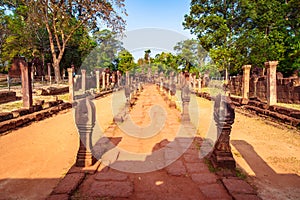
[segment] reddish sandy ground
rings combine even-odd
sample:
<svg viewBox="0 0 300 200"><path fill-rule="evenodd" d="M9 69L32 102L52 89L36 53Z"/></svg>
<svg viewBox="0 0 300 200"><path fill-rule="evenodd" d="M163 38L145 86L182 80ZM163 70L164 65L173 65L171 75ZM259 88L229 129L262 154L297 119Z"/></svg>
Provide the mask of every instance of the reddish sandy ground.
<svg viewBox="0 0 300 200"><path fill-rule="evenodd" d="M271 125L265 120L259 117L250 118L237 112L236 113L235 123L233 125L231 136L231 141L233 154L238 166L244 173L248 175L247 181L256 188L260 197L267 200L272 199L276 199L280 200L285 199L300 199L300 131L283 127L275 127ZM211 102L198 98L198 103L200 107L200 123L199 130L202 137L207 135L212 139L208 124L212 124L211 116Z"/></svg>
<svg viewBox="0 0 300 200"><path fill-rule="evenodd" d="M56 116L17 130L4 136L0 136L0 158L1 162L0 173L0 199L45 199L63 176L74 163L78 145L78 136L74 121L72 112L66 112ZM299 199L300 195L300 153L300 136L299 132L285 128L280 129L267 124L259 118L249 118L236 112L236 119L232 131L232 145L235 158L240 168L244 169L249 175L248 181L257 187L259 196L265 199ZM214 129L209 129L210 125L214 125L211 116L212 111L211 108L212 104L208 101L197 97L197 101L200 108L199 130L200 136L205 136L209 133L214 133ZM111 106L111 96L102 99L96 100L97 111L98 121L104 130L112 121ZM215 138L209 134L209 138Z"/></svg>
<svg viewBox="0 0 300 200"><path fill-rule="evenodd" d="M0 199L45 199L74 163L79 144L79 140L72 110L68 112L61 113L54 117L30 125L19 129L0 137L0 158L1 162L0 171ZM95 104L102 108L100 117L101 127L105 128L111 123L112 115L109 111L111 107L110 98L104 98L96 101Z"/></svg>

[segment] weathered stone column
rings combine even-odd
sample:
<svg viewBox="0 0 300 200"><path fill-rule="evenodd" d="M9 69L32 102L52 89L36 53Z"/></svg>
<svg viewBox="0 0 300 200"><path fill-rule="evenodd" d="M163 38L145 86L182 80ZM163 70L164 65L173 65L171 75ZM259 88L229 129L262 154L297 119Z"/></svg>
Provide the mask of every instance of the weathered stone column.
<svg viewBox="0 0 300 200"><path fill-rule="evenodd" d="M169 107L174 108L176 108L175 96L176 92L176 81L174 80L176 76L175 74L175 77L173 72L172 71L170 82L170 93L171 97L169 105Z"/></svg>
<svg viewBox="0 0 300 200"><path fill-rule="evenodd" d="M182 114L181 119L182 123L189 123L190 121L189 111L190 93L189 73L185 73L183 83L182 92L181 90L182 107Z"/></svg>
<svg viewBox="0 0 300 200"><path fill-rule="evenodd" d="M276 71L278 63L278 61L267 61L269 62L265 62L265 66L267 69L267 99L268 105L275 105L277 102L277 88L276 75Z"/></svg>
<svg viewBox="0 0 300 200"><path fill-rule="evenodd" d="M253 83L254 81L254 86L253 91L254 89L254 95L252 96L257 97L257 87L258 77L256 76L254 76L254 80Z"/></svg>
<svg viewBox="0 0 300 200"><path fill-rule="evenodd" d="M216 143L215 143L213 151L210 156L211 161L215 168L221 167L222 168L235 169L236 165L236 164L231 151L230 140L230 135L233 122L234 124L235 114L234 108L233 106L230 97L219 94L216 98L215 100L214 109L214 119L216 123L217 129L217 135L218 137Z"/></svg>
<svg viewBox="0 0 300 200"><path fill-rule="evenodd" d="M125 78L126 82L125 83L125 92L124 90L126 99L125 110L125 114L127 115L129 111L130 103L130 96L131 92L130 85L130 80L129 73L130 72L126 71Z"/></svg>
<svg viewBox="0 0 300 200"><path fill-rule="evenodd" d="M76 162L76 166L81 167L85 167L92 166L96 161L92 153L92 136L93 130L95 123L95 116L96 110L95 106L91 100L89 96L87 97L79 100L77 105L75 109L75 116L76 124L80 137L80 142L79 149L77 155Z"/></svg>
<svg viewBox="0 0 300 200"><path fill-rule="evenodd" d="M48 75L50 84L52 84L51 70L51 63L47 63Z"/></svg>
<svg viewBox="0 0 300 200"><path fill-rule="evenodd" d="M105 81L105 77L106 79L105 75L105 71L103 71L102 74L102 89L104 90L106 88Z"/></svg>
<svg viewBox="0 0 300 200"><path fill-rule="evenodd" d="M96 88L99 93L100 90L100 71L98 70L96 70Z"/></svg>
<svg viewBox="0 0 300 200"><path fill-rule="evenodd" d="M68 71L68 76L69 92L69 102L70 102L72 103L74 99L74 83L73 72L73 68L69 68L67 69Z"/></svg>
<svg viewBox="0 0 300 200"><path fill-rule="evenodd" d="M198 93L202 92L201 91L201 78L199 76L198 83Z"/></svg>
<svg viewBox="0 0 300 200"><path fill-rule="evenodd" d="M117 86L120 87L120 76L121 78L120 72L121 71L117 70Z"/></svg>
<svg viewBox="0 0 300 200"><path fill-rule="evenodd" d="M108 73L107 72L106 77L107 81L106 79L107 88L109 88L110 82L110 74Z"/></svg>
<svg viewBox="0 0 300 200"><path fill-rule="evenodd" d="M243 84L242 88L243 92L242 95L243 99L247 99L248 101L249 95L249 89L250 77L250 73L251 65L245 65L242 67L243 71Z"/></svg>
<svg viewBox="0 0 300 200"><path fill-rule="evenodd" d="M32 107L33 102L32 95L31 75L31 66L27 65L29 64L22 60L20 60L19 63L20 68L21 72L22 88L22 93L23 107L29 108Z"/></svg>
<svg viewBox="0 0 300 200"><path fill-rule="evenodd" d="M84 93L86 90L86 70L85 69L81 69L81 88L83 91Z"/></svg>

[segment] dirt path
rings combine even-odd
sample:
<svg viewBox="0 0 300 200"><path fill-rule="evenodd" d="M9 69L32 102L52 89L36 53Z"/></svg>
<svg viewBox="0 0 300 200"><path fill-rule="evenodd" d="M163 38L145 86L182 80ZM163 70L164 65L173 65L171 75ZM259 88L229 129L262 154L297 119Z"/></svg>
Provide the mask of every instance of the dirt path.
<svg viewBox="0 0 300 200"><path fill-rule="evenodd" d="M270 199L280 200L285 199L291 199L295 200L300 198L300 132L282 127L282 129L268 124L261 118L257 117L250 118L237 112L236 113L235 122L232 129L231 138L232 149L234 156L239 168L243 169L249 176L248 181L257 188L259 196L263 199L269 200ZM200 107L200 118L199 129L202 136L207 136L212 137L214 131L210 128L209 124L215 124L212 120L212 103L204 99L196 98Z"/></svg>
<svg viewBox="0 0 300 200"><path fill-rule="evenodd" d="M120 199L124 198L133 200L140 199L150 200L159 199L171 200L178 199L231 199L225 188L214 173L210 172L203 158L199 158L198 154L202 141L201 137L195 137L196 131L192 126L180 124L180 112L169 107L154 85L147 85L144 90L139 96L136 104L130 112L130 117L118 126L112 126L105 134L106 138L100 138L96 146L97 152L104 152L101 158L101 163L97 172L91 175L87 175L77 191L72 195L71 199ZM81 176L81 174L68 173L65 181L72 180L70 177ZM52 195L52 199L66 195L59 193ZM62 191L65 184L59 184L62 186L55 189L55 191Z"/></svg>
<svg viewBox="0 0 300 200"><path fill-rule="evenodd" d="M74 121L73 112L69 111L28 126L14 131L6 135L0 137L0 158L1 162L0 173L0 199L44 199L50 194L53 189L74 163L79 144L77 130ZM100 126L104 129L111 123L112 119L110 108L111 96L102 99L96 100L95 104L102 109L97 111Z"/></svg>

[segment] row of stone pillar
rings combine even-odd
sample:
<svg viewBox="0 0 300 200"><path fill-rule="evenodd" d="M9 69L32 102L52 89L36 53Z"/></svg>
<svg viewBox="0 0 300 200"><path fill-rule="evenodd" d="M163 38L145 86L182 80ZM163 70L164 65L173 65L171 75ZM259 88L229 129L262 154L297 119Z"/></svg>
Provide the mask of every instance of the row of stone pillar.
<svg viewBox="0 0 300 200"><path fill-rule="evenodd" d="M278 63L278 61L269 61L264 63L267 70L267 101L268 105L275 105L277 102L277 90L276 75L276 71ZM242 67L243 71L242 92L242 96L243 100L248 100L249 98L250 75L250 73L251 65L245 65Z"/></svg>
<svg viewBox="0 0 300 200"><path fill-rule="evenodd" d="M102 90L107 90L105 89L110 88L112 83L119 87L121 86L121 75L119 71L118 70L115 78L114 75L112 81L110 81L110 73L102 72L100 77L100 71L98 70L95 71L96 86L96 90L99 92ZM74 99L74 78L73 76L74 72L74 68L67 68L68 72L69 82L68 80L69 86L69 100L71 103ZM87 78L86 71L85 69L81 69L81 89L84 93L88 88L87 87ZM102 75L102 84L100 84L101 77ZM102 85L102 88L99 87Z"/></svg>

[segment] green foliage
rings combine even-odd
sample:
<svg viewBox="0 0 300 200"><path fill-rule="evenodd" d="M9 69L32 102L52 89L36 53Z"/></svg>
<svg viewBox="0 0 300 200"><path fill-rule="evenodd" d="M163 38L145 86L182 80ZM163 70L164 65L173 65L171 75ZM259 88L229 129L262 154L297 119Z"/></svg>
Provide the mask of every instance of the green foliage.
<svg viewBox="0 0 300 200"><path fill-rule="evenodd" d="M121 50L123 51L119 52L118 57L118 70L123 73L126 73L124 72L129 71L133 69L137 66L134 62L134 58L130 52L126 50Z"/></svg>
<svg viewBox="0 0 300 200"><path fill-rule="evenodd" d="M125 22L121 16L126 13L124 9L124 0L120 0L116 1L112 0L104 1L51 1L21 0L18 1L4 0L0 2L0 6L10 7L14 13L21 17L20 23L24 23L27 27L31 26L40 27L47 30L49 45L55 73L56 81L60 81L60 63L68 46L73 47L70 44L74 34L76 34L83 28L86 30L99 30L99 23L104 24L115 32L122 32L125 27ZM27 28L25 34L29 33L30 34L34 32ZM87 45L83 43L81 45L85 47ZM18 41L20 39L11 38ZM72 52L72 56L77 53ZM83 52L79 48L79 52Z"/></svg>
<svg viewBox="0 0 300 200"><path fill-rule="evenodd" d="M89 54L85 57L83 62L82 67L86 69L91 70L95 68L108 68L112 70L117 70L118 66L118 53L124 49L122 46L122 42L116 39L116 34L106 29L103 30L94 32L93 33L93 41L92 45L93 49L92 51L88 51Z"/></svg>
<svg viewBox="0 0 300 200"><path fill-rule="evenodd" d="M272 60L276 60L280 61L278 70L289 76L295 69L299 69L299 55L300 11L300 2L296 0L287 1L279 0L260 0L256 1L244 0L220 1L216 0L205 1L201 0L192 0L189 15L185 15L185 20L183 24L186 29L190 29L191 33L197 35L200 43L209 53L216 65L220 70L228 68L230 73L238 73L241 69L242 65L250 64L254 67L264 67L264 62Z"/></svg>
<svg viewBox="0 0 300 200"><path fill-rule="evenodd" d="M158 73L162 72L166 74L168 74L173 71L177 71L179 70L178 57L175 55L174 55L171 53L162 52L161 54L157 54L151 63L151 68L152 72L153 72L157 71Z"/></svg>

